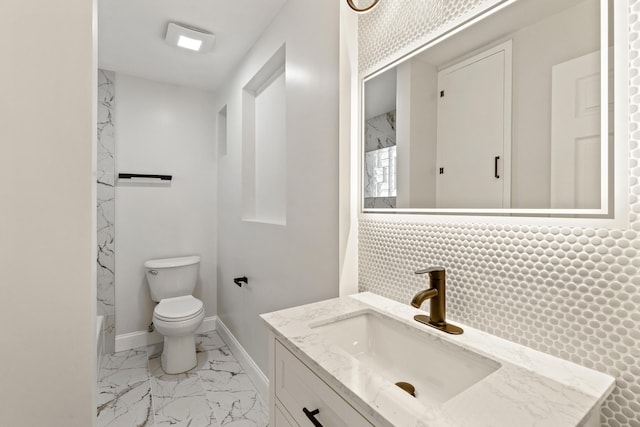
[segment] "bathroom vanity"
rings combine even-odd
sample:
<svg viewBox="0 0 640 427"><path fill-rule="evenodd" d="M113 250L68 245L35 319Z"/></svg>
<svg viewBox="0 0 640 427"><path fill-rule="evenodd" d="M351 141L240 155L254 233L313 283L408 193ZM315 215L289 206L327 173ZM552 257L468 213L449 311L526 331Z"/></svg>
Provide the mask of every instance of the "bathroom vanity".
<svg viewBox="0 0 640 427"><path fill-rule="evenodd" d="M458 426L527 427L599 426L600 406L615 386L613 377L499 338L463 325L464 335L449 335L416 322L413 317L422 311L371 293L362 293L261 315L270 330L270 426L403 426L447 427ZM411 384L401 388L399 382Z"/></svg>

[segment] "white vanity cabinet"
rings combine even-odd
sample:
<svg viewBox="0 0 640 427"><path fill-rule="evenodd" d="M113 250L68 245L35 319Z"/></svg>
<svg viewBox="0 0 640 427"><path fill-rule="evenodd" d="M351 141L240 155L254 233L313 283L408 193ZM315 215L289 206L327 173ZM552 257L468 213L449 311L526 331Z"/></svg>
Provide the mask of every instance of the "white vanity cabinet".
<svg viewBox="0 0 640 427"><path fill-rule="evenodd" d="M273 361L270 379L271 387L271 416L270 425L277 427L311 426L338 427L370 427L374 425L369 422L281 343L273 337L272 353Z"/></svg>

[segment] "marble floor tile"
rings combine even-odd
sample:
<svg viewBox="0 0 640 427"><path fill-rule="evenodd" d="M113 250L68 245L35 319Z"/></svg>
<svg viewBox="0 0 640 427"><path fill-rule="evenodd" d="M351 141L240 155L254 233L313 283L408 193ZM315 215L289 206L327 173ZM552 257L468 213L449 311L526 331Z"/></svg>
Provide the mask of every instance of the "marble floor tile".
<svg viewBox="0 0 640 427"><path fill-rule="evenodd" d="M108 384L122 386L130 385L149 378L149 372L148 368L149 362L146 351L133 350L129 350L111 355L105 355L102 360L102 364L100 372L99 384Z"/></svg>
<svg viewBox="0 0 640 427"><path fill-rule="evenodd" d="M217 349L205 352L197 353L198 360L198 364L196 368L194 368L197 372L204 371L220 371L234 373L238 373L243 372L242 368L231 352L228 347L222 347Z"/></svg>
<svg viewBox="0 0 640 427"><path fill-rule="evenodd" d="M226 347L226 345L217 332L213 331L205 334L200 334L196 336L196 352L204 352L221 348L222 347Z"/></svg>
<svg viewBox="0 0 640 427"><path fill-rule="evenodd" d="M151 378L151 385L157 426L170 425L181 425L195 427L218 426L213 413L212 407L208 401L199 377L194 373L176 375L160 374Z"/></svg>
<svg viewBox="0 0 640 427"><path fill-rule="evenodd" d="M268 425L268 410L263 404L253 384L245 372L236 372L232 370L220 369L199 371L198 374L206 391L206 396L213 405L214 414L221 426L246 427L264 427Z"/></svg>
<svg viewBox="0 0 640 427"><path fill-rule="evenodd" d="M208 400L199 377L193 370L182 374L167 374L162 369L160 355L150 358L149 363L151 378L151 386L155 412L156 426L163 426L167 425L176 426L205 427L209 426L218 427L211 404Z"/></svg>
<svg viewBox="0 0 640 427"><path fill-rule="evenodd" d="M207 358L206 364L198 372L208 399L212 403L214 412L220 426L237 427L264 427L268 425L268 410L262 402L253 384L227 346L206 352Z"/></svg>
<svg viewBox="0 0 640 427"><path fill-rule="evenodd" d="M154 427L158 426L221 427L266 427L268 423L268 409L261 401L255 388L227 346L217 333L214 331L196 336L197 366L185 373L175 375L167 374L162 370L160 358L162 344L104 356L98 388L98 426L123 427L135 426Z"/></svg>
<svg viewBox="0 0 640 427"><path fill-rule="evenodd" d="M97 425L101 427L105 426L116 427L132 426L149 427L155 426L154 414L153 413L149 380L145 379L125 386L107 385L99 387L98 392Z"/></svg>
<svg viewBox="0 0 640 427"><path fill-rule="evenodd" d="M97 413L98 426L154 426L154 420L149 379L148 360L145 351L131 350L115 354L104 356L101 368L100 381L98 382Z"/></svg>

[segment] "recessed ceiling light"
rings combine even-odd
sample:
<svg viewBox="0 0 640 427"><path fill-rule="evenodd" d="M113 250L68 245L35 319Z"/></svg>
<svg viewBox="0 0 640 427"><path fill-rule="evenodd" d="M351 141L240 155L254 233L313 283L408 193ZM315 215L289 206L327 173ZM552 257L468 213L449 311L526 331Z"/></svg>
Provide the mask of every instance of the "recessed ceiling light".
<svg viewBox="0 0 640 427"><path fill-rule="evenodd" d="M202 40L199 40L191 38L186 36L180 35L177 44L180 47L196 51L200 50L202 44Z"/></svg>
<svg viewBox="0 0 640 427"><path fill-rule="evenodd" d="M202 53L208 53L213 49L215 42L215 35L206 31L184 25L173 23L169 23L167 29L165 40L170 45L179 47Z"/></svg>

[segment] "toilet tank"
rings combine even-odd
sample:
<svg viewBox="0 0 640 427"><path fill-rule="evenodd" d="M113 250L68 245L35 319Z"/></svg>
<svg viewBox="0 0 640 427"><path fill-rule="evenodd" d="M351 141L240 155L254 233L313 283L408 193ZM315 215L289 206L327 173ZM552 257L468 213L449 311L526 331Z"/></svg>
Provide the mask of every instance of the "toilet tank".
<svg viewBox="0 0 640 427"><path fill-rule="evenodd" d="M181 296L192 295L196 285L198 274L200 259L199 255L182 257L149 260L144 263L145 273L149 286L152 300L158 302L163 299Z"/></svg>

